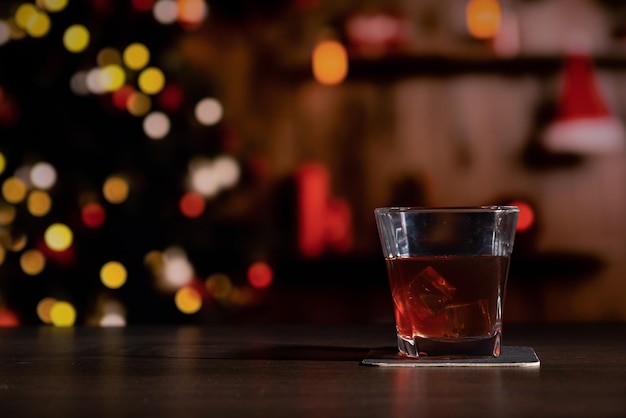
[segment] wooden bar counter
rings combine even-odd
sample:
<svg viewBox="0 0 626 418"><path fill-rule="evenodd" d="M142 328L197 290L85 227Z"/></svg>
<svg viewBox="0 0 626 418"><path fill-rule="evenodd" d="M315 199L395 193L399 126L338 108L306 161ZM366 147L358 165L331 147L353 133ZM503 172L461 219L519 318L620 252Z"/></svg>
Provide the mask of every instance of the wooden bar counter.
<svg viewBox="0 0 626 418"><path fill-rule="evenodd" d="M25 327L0 329L0 417L32 417L362 417L626 417L626 323L580 324L504 324L504 345L533 346L542 364L537 368L395 368L366 366L361 363L371 349L395 346L395 334L393 324L354 325L274 325L130 326L123 328L81 328Z"/></svg>

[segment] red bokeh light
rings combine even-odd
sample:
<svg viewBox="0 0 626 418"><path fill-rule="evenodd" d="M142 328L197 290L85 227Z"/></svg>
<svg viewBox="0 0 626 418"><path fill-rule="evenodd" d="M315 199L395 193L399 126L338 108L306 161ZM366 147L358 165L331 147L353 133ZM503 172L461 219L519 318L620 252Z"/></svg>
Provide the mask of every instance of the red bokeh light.
<svg viewBox="0 0 626 418"><path fill-rule="evenodd" d="M524 232L530 229L534 225L535 221L535 215L534 210L531 205L525 202L521 201L515 201L510 203L512 204L510 205L519 207L519 212L517 225L516 230L518 232Z"/></svg>
<svg viewBox="0 0 626 418"><path fill-rule="evenodd" d="M253 287L257 289L264 289L268 287L273 283L274 273L272 269L267 263L258 261L250 265L247 272L247 277L249 284Z"/></svg>
<svg viewBox="0 0 626 418"><path fill-rule="evenodd" d="M138 11L142 12L146 12L150 11L153 7L155 2L155 0L132 0L131 3L134 8Z"/></svg>
<svg viewBox="0 0 626 418"><path fill-rule="evenodd" d="M127 106L128 98L135 90L131 85L125 85L113 92L112 97L112 101L115 107L122 110L126 110Z"/></svg>
<svg viewBox="0 0 626 418"><path fill-rule="evenodd" d="M206 204L204 199L200 194L189 192L184 194L181 198L179 202L179 206L181 213L185 216L189 218L196 218L200 216L204 212Z"/></svg>
<svg viewBox="0 0 626 418"><path fill-rule="evenodd" d="M184 96L181 88L175 85L170 84L165 86L158 96L157 101L160 108L165 111L174 112L180 109L182 105Z"/></svg>
<svg viewBox="0 0 626 418"><path fill-rule="evenodd" d="M7 308L3 307L4 308L0 308L0 327L16 327L20 325L19 319L15 313Z"/></svg>
<svg viewBox="0 0 626 418"><path fill-rule="evenodd" d="M96 202L91 202L82 207L81 214L81 218L84 224L89 227L93 228L97 228L101 226L104 222L106 217L106 212L102 205Z"/></svg>

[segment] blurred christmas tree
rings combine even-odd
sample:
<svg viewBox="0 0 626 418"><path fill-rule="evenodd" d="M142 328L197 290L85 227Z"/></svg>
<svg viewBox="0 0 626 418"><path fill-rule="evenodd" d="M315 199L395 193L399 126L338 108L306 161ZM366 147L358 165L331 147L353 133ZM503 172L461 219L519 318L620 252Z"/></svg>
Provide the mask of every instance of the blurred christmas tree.
<svg viewBox="0 0 626 418"><path fill-rule="evenodd" d="M3 189L0 204L0 322L4 325L47 323L63 327L76 324L123 325L129 322L161 322L197 319L216 319L255 304L259 293L271 285L274 275L269 263L272 234L259 201L254 203L253 154L243 146L236 129L229 124L218 81L190 69L180 48L181 40L208 24L212 11L204 0L69 1L65 0L38 0L34 2L5 2L0 10L0 180ZM223 10L236 14L237 4Z"/></svg>

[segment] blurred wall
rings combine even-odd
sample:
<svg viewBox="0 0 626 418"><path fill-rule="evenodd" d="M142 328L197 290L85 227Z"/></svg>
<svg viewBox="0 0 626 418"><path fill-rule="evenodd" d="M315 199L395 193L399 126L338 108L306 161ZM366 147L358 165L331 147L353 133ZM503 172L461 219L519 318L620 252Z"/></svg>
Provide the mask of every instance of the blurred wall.
<svg viewBox="0 0 626 418"><path fill-rule="evenodd" d="M465 27L465 0L442 1L356 2L301 2L300 7L274 16L255 16L245 32L236 27L223 26L223 39L203 52L190 54L189 59L213 69L206 57L228 43L225 55L232 65L230 100L239 103L231 117L241 124L243 135L263 151L275 180L290 176L305 161L320 161L330 169L333 193L348 200L353 213L354 254L377 258L378 244L371 213L376 206L399 204L428 205L476 205L522 201L530 205L536 218L530 231L519 232L518 245L512 267L507 315L514 320L593 320L626 318L626 266L623 255L626 250L626 225L625 154L621 146L604 153L550 151L541 145L543 132L557 115L566 55L572 51L586 53L594 62L593 75L598 92L620 124L626 110L626 89L623 28L624 7L616 2L573 0L502 1L502 27L497 37L484 40L471 38ZM392 50L357 49L345 29L350 18L360 14L394 16L405 28L401 43ZM313 46L322 39L338 39L346 44L351 54L349 75L340 85L322 85L312 78L308 67ZM602 132L591 131L589 141Z"/></svg>

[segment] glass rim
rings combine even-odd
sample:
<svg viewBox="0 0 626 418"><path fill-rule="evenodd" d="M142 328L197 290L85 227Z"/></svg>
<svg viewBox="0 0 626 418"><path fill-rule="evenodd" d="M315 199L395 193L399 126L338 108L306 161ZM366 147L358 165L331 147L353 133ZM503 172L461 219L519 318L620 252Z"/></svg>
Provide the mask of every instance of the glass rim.
<svg viewBox="0 0 626 418"><path fill-rule="evenodd" d="M401 206L376 207L374 211L376 214L389 213L481 213L504 212L519 212L519 207L512 205L485 205L481 206Z"/></svg>

